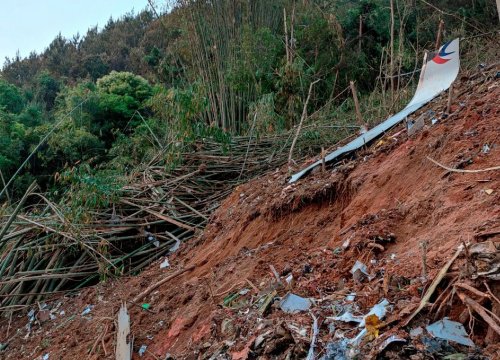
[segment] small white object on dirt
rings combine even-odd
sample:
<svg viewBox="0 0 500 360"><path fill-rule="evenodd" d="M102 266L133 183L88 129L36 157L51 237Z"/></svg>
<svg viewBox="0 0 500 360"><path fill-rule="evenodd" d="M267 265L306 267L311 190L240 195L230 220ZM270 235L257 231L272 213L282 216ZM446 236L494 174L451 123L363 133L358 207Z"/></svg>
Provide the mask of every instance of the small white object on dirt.
<svg viewBox="0 0 500 360"><path fill-rule="evenodd" d="M354 301L356 296L356 293L351 293L352 294L348 294L346 297L346 301Z"/></svg>
<svg viewBox="0 0 500 360"><path fill-rule="evenodd" d="M170 265L168 259L169 258L165 258L165 259L160 265L160 269L168 268Z"/></svg>
<svg viewBox="0 0 500 360"><path fill-rule="evenodd" d="M91 312L94 307L94 305L87 305L83 311L82 310L81 316L83 316L87 315Z"/></svg>
<svg viewBox="0 0 500 360"><path fill-rule="evenodd" d="M142 345L139 350L138 353L140 357L144 356L145 353L147 349L147 345Z"/></svg>

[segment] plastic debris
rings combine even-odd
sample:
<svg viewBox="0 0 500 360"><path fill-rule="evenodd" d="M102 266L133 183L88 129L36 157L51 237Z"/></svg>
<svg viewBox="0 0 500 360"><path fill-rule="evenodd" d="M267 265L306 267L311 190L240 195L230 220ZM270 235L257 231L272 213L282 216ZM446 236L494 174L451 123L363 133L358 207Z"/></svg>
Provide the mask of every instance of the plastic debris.
<svg viewBox="0 0 500 360"><path fill-rule="evenodd" d="M330 318L328 318L336 321L340 321L348 323L352 322L359 323L362 321L363 317L361 316L356 316L349 312L346 312L340 316Z"/></svg>
<svg viewBox="0 0 500 360"><path fill-rule="evenodd" d="M476 269L478 269L477 273L473 274L472 278L483 277L487 277L491 279L496 281L500 280L500 251L496 249L495 244L490 240L482 242L476 244L472 244L469 248L469 253L474 263Z"/></svg>
<svg viewBox="0 0 500 360"><path fill-rule="evenodd" d="M160 265L160 269L162 269L170 267L170 265L168 259L169 258L165 258L165 259Z"/></svg>
<svg viewBox="0 0 500 360"><path fill-rule="evenodd" d="M50 357L49 353L47 353L43 355L42 360L49 360L49 355Z"/></svg>
<svg viewBox="0 0 500 360"><path fill-rule="evenodd" d="M289 285L291 285L293 281L293 279L294 279L292 274L289 274L285 279L286 283Z"/></svg>
<svg viewBox="0 0 500 360"><path fill-rule="evenodd" d="M139 350L138 352L139 356L142 356L140 357L144 356L145 353L147 349L147 345L142 345Z"/></svg>
<svg viewBox="0 0 500 360"><path fill-rule="evenodd" d="M91 312L94 307L94 305L87 305L83 311L82 310L81 316L83 316L87 315Z"/></svg>
<svg viewBox="0 0 500 360"><path fill-rule="evenodd" d="M346 297L346 301L351 301L351 302L355 300L356 294L357 293L350 293L352 294L348 294Z"/></svg>
<svg viewBox="0 0 500 360"><path fill-rule="evenodd" d="M432 336L442 339L455 342L462 345L469 346L474 346L474 344L467 334L462 324L454 321L452 321L447 318L443 318L443 319L432 324L427 326L426 329Z"/></svg>
<svg viewBox="0 0 500 360"><path fill-rule="evenodd" d="M482 153L487 154L490 152L490 148L488 144L484 144L482 149Z"/></svg>
<svg viewBox="0 0 500 360"><path fill-rule="evenodd" d="M441 358L445 355L455 354L456 350L452 347L448 341L437 338L422 337L422 342L425 347L425 352L432 355L436 356L437 358Z"/></svg>
<svg viewBox="0 0 500 360"><path fill-rule="evenodd" d="M302 311L305 311L309 309L311 305L311 300L299 296L291 293L289 293L280 301L280 308L285 312L290 313L294 313Z"/></svg>
<svg viewBox="0 0 500 360"><path fill-rule="evenodd" d="M145 303L141 305L142 309L147 310L149 310L151 306L149 303Z"/></svg>

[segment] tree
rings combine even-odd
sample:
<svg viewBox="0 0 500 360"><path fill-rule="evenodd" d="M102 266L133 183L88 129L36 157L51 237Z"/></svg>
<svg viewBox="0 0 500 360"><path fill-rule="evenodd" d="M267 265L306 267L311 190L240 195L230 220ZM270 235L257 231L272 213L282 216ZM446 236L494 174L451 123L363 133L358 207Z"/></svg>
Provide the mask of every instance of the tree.
<svg viewBox="0 0 500 360"><path fill-rule="evenodd" d="M35 83L35 100L44 106L45 110L48 111L52 110L54 106L56 98L60 90L60 84L47 70L43 70L37 77Z"/></svg>
<svg viewBox="0 0 500 360"><path fill-rule="evenodd" d="M16 86L12 85L5 81L0 78L0 109L3 108L6 112L11 113L20 113L24 107L25 103L24 99L20 91Z"/></svg>

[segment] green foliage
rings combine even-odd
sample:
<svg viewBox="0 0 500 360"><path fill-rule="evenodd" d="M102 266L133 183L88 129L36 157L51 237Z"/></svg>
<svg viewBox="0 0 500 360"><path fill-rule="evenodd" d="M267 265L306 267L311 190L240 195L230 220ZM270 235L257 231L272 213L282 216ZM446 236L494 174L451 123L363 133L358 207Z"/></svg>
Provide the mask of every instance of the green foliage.
<svg viewBox="0 0 500 360"><path fill-rule="evenodd" d="M117 189L104 187L111 170L116 174L126 174L153 161L169 170L183 164L182 154L196 150L200 140L207 139L218 144L230 155L232 135L244 135L260 136L291 130L300 119L310 83L316 80L307 111L309 115L302 133L302 149L313 151L323 144L347 135L346 130L334 132L328 124L349 125L354 119L349 92L339 93L355 80L365 119L372 125L406 101L416 80L398 82L399 96L395 105L387 94L387 79L399 72L410 72L420 63L423 50L433 47L437 25L442 17L446 22L444 39L490 31L497 23L495 5L492 1L440 0L431 3L446 12L440 12L423 2L395 1L395 18L394 67L389 67L390 18L389 0L270 1L266 0L176 0L172 11L158 19L149 11L127 15L117 20L110 20L103 29L90 28L84 36L65 38L59 34L43 53L7 59L0 73L0 170L8 179L50 130L54 132L28 163L14 184L13 192L18 195L34 178L45 189L67 189L91 200L87 202L65 192L67 200L85 206L106 206ZM496 56L494 47L488 46L487 36L461 43L462 64L473 65ZM285 9L290 56L286 57L283 9ZM63 172L63 180L54 183L54 174ZM358 33L360 18L362 22L362 37Z"/></svg>
<svg viewBox="0 0 500 360"><path fill-rule="evenodd" d="M175 88L165 89L157 88L154 94L148 103L153 111L156 118L163 123L164 129L159 134L162 139L163 144L182 141L190 137L193 132L193 126L199 121L208 105L207 99L204 95L204 89L199 83L195 83L183 89Z"/></svg>
<svg viewBox="0 0 500 360"><path fill-rule="evenodd" d="M113 72L101 78L97 82L97 93L99 101L99 113L95 120L95 123L101 134L113 138L112 134L114 129L123 131L130 125L134 128L137 123L137 119L133 117L134 113L143 107L143 103L152 95L152 88L146 79L128 72Z"/></svg>
<svg viewBox="0 0 500 360"><path fill-rule="evenodd" d="M104 76L97 81L97 89L104 95L122 96L125 101L132 101L137 108L141 102L147 99L151 96L152 89L148 81L141 77L142 76L135 75L129 72L119 72L113 71L108 75Z"/></svg>
<svg viewBox="0 0 500 360"><path fill-rule="evenodd" d="M19 89L15 86L11 84L0 78L0 109L4 108L3 109L8 112L13 113L20 113L24 106L24 100L22 95Z"/></svg>
<svg viewBox="0 0 500 360"><path fill-rule="evenodd" d="M77 127L74 122L68 121L60 126L58 131L48 140L48 147L43 154L43 158L48 164L52 164L52 167L59 168L67 164L72 165L78 162L84 162L102 153L104 148L103 142L96 136L92 134L84 127Z"/></svg>
<svg viewBox="0 0 500 360"><path fill-rule="evenodd" d="M257 134L269 134L278 132L282 132L285 128L284 118L276 113L275 98L275 93L270 93L262 96L255 102L250 105L250 109L248 117L248 129L251 129L254 122L255 122L254 129Z"/></svg>
<svg viewBox="0 0 500 360"><path fill-rule="evenodd" d="M47 111L51 110L54 106L56 98L60 90L60 85L59 81L54 78L48 71L42 71L37 77L35 84L35 100L44 106Z"/></svg>
<svg viewBox="0 0 500 360"><path fill-rule="evenodd" d="M56 175L57 180L61 187L64 191L62 195L63 199L63 203L67 204L70 215L72 221L77 221L85 222L91 219L86 209L100 209L109 207L112 203L117 201L121 193L124 180L120 175L112 171L97 171L87 164L68 168Z"/></svg>

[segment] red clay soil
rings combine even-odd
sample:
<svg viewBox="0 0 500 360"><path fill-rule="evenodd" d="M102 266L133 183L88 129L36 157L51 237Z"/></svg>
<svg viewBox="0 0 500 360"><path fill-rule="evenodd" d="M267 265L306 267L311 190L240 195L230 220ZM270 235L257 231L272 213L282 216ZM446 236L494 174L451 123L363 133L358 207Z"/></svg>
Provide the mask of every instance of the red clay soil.
<svg viewBox="0 0 500 360"><path fill-rule="evenodd" d="M290 290L297 295L316 299L312 312L318 318L319 332L315 346L317 359L326 353L325 347L341 334L351 339L359 332L353 325L332 322L326 317L338 315L338 308L346 306L345 294L357 293L350 309L362 315L385 297L391 305L385 327L380 328L380 337L372 341L364 340L360 348L360 358L436 358L420 340L409 339L408 330L447 316L456 321L462 321L478 349L453 347L453 351L467 353L470 358L494 358L500 355L497 340L480 316L470 318L464 304L446 288L454 278L477 287L483 283L467 280L466 256L460 256L437 291L435 301L435 308L425 308L406 328L403 321L415 309L423 293L441 268L453 255L460 244L491 240L498 245L500 225L500 179L498 171L471 173L449 172L431 162L427 157L453 168L476 170L500 165L500 80L483 78L473 81L465 79L457 86L451 115L434 125L428 124L411 139L400 126L349 161L325 172L318 171L292 185L288 184L286 167L238 187L217 210L203 234L170 258L171 268L159 269L160 260L138 276L108 281L77 294L47 301L47 311L34 307L37 318L27 330L27 310L1 320L0 341L8 347L0 353L1 359L36 359L48 354L50 359L114 359L116 316L122 301L130 301L149 286L178 271L194 265L194 269L172 279L141 299L138 304L127 303L131 318L134 359L186 359L305 358L310 347L312 316L308 313L286 314L274 303L262 315L255 304L260 294L264 297L274 289L279 298ZM350 271L356 260L364 262L373 278L355 282ZM393 333L406 338L407 344L381 352L381 342ZM441 97L414 116L433 109L439 118L447 100ZM293 285L279 285L270 269L271 264L281 276L280 281L292 273ZM426 245L427 277L423 279L423 241ZM80 315L87 305L95 305L88 315ZM137 354L142 345L148 346L142 358ZM493 309L489 297L481 305ZM143 303L151 304L149 310L141 309Z"/></svg>

